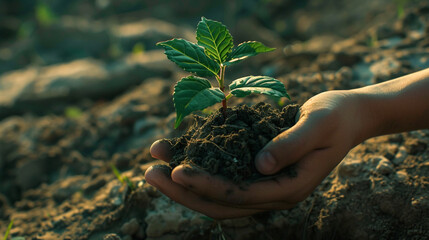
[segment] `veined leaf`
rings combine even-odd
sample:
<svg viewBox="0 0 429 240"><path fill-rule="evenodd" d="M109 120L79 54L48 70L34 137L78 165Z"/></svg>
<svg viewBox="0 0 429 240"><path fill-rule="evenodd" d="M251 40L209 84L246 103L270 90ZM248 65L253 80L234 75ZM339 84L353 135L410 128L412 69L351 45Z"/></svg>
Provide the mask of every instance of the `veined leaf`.
<svg viewBox="0 0 429 240"><path fill-rule="evenodd" d="M284 84L278 80L271 77L265 76L248 76L246 77L240 78L232 82L229 86L232 95L239 97L244 97L252 93L260 93L276 97L285 97L290 98L286 91Z"/></svg>
<svg viewBox="0 0 429 240"><path fill-rule="evenodd" d="M183 39L173 39L171 40L157 43L157 45L161 46L165 49L165 53L170 60L174 62L180 67L186 71L197 74L198 76L207 77L217 75L219 71L219 64L205 55L204 49L196 44Z"/></svg>
<svg viewBox="0 0 429 240"><path fill-rule="evenodd" d="M224 64L227 65L231 65L231 64L239 62L251 56L253 56L257 55L261 53L269 52L275 50L275 48L270 48L259 42L255 41L247 41L249 42L244 42L240 44L233 50L228 58L228 61Z"/></svg>
<svg viewBox="0 0 429 240"><path fill-rule="evenodd" d="M173 96L173 99L176 111L176 116L175 129L179 126L185 116L189 115L192 112L198 110L202 110L217 103L222 101L225 97L224 93L218 88L212 88L210 82L206 79L194 76L190 76L181 79L176 85Z"/></svg>
<svg viewBox="0 0 429 240"><path fill-rule="evenodd" d="M198 23L196 35L197 35L198 45L202 46L206 50L204 50L207 55L219 63L223 63L226 59L229 53L231 53L233 45L233 39L228 30L226 26L219 22L207 19L202 16L202 20Z"/></svg>

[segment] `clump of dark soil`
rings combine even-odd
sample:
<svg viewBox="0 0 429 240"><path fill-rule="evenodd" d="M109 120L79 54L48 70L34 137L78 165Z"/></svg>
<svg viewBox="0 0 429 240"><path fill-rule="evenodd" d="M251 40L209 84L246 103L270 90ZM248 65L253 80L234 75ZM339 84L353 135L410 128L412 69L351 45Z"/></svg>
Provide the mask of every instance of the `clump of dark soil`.
<svg viewBox="0 0 429 240"><path fill-rule="evenodd" d="M280 110L276 109L265 103L259 103L251 107L244 105L227 109L225 119L221 108L213 114L207 117L203 117L195 116L195 122L182 137L167 140L173 145L172 149L174 156L170 164L171 168L187 163L199 167L213 175L221 175L236 183L251 182L263 177L255 168L254 161L256 154L272 139L295 124L295 117L299 109L299 105L289 105ZM290 168L281 173L293 176L293 168Z"/></svg>

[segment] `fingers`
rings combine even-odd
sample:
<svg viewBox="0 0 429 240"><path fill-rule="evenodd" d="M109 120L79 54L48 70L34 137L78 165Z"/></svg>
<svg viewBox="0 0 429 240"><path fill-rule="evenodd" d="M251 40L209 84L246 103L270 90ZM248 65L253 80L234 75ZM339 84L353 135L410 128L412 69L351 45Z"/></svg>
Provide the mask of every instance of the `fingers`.
<svg viewBox="0 0 429 240"><path fill-rule="evenodd" d="M177 183L172 181L169 176L165 174L165 170L162 169L162 167L158 167L152 166L146 171L145 175L146 181L150 184L154 186L167 196L173 200L189 208L202 213L212 218L217 219L235 218L252 215L253 214L264 211L263 209L254 209L238 208L221 205L207 199L204 199L181 185Z"/></svg>
<svg viewBox="0 0 429 240"><path fill-rule="evenodd" d="M204 197L225 205L238 206L249 208L253 206L259 205L259 207L264 207L260 204L271 203L270 207L274 207L275 203L281 202L283 209L292 207L297 203L305 199L320 183L331 171L344 156L346 153L337 153L336 149L327 148L314 151L303 157L297 164L297 177L280 176L273 179L250 184L246 187L240 187L219 177L211 176L207 173L203 172L195 172L189 173L189 166L179 166L174 169L172 173L172 180L187 188L193 192Z"/></svg>
<svg viewBox="0 0 429 240"><path fill-rule="evenodd" d="M158 140L153 143L150 148L150 152L152 156L153 157L157 159L164 160L162 161L168 162L172 159L171 146L169 142L165 140L161 139L162 140Z"/></svg>
<svg viewBox="0 0 429 240"><path fill-rule="evenodd" d="M285 191L279 181L273 180L269 180L261 182L253 183L248 186L241 187L219 177L212 176L205 172L200 172L193 170L190 171L191 167L186 165L182 165L175 168L172 173L172 180L175 182L204 197L218 202L222 204L245 207L260 204L275 202L282 202L284 197L281 193ZM291 208L294 203L289 203L285 201Z"/></svg>

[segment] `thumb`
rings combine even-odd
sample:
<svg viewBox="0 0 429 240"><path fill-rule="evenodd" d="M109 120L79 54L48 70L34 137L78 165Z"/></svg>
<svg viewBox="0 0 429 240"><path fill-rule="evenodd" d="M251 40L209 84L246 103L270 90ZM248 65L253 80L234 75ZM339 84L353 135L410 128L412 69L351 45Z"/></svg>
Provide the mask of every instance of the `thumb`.
<svg viewBox="0 0 429 240"><path fill-rule="evenodd" d="M296 162L299 160L316 147L317 139L317 134L315 134L314 126L309 119L305 117L300 119L294 126L280 134L271 141L259 152L255 158L255 166L260 173L267 175L276 173L283 168Z"/></svg>

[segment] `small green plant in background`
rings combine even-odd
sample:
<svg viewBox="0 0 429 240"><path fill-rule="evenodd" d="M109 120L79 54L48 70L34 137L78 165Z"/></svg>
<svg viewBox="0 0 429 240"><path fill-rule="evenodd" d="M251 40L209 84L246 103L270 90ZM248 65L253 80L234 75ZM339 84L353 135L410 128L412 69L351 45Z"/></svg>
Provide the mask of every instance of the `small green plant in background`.
<svg viewBox="0 0 429 240"><path fill-rule="evenodd" d="M35 14L37 22L43 26L49 26L55 22L57 18L50 7L50 6L43 2L39 2L36 6L35 10Z"/></svg>
<svg viewBox="0 0 429 240"><path fill-rule="evenodd" d="M34 23L31 21L25 21L23 22L22 22L18 29L17 34L17 38L20 39L25 39L30 38L34 31Z"/></svg>
<svg viewBox="0 0 429 240"><path fill-rule="evenodd" d="M166 41L157 43L157 45L163 47L168 58L184 70L194 74L190 76L183 78L176 84L173 95L173 99L176 111L176 116L175 129L179 126L184 117L195 111L204 109L217 103L222 102L224 115L226 114L227 100L233 96L238 97L244 97L254 93L258 93L276 97L289 97L282 82L274 78L266 76L248 76L234 80L229 86L229 92L227 92L225 81L225 76L226 68L231 65L239 62L249 57L274 50L257 41L253 41L243 42L234 48L233 39L227 28L222 23L202 17L201 21L198 24L196 34L197 44L188 41L183 39L173 39ZM204 77L215 77L219 87L212 87L211 82Z"/></svg>
<svg viewBox="0 0 429 240"><path fill-rule="evenodd" d="M130 189L132 193L136 188L135 186L127 176L122 176L118 169L112 164L110 165L113 172L117 179L123 184L127 184L127 185Z"/></svg>
<svg viewBox="0 0 429 240"><path fill-rule="evenodd" d="M80 108L71 106L66 108L64 113L67 118L71 118L76 119L82 116L83 115L83 111Z"/></svg>
<svg viewBox="0 0 429 240"><path fill-rule="evenodd" d="M6 240L7 240L13 225L13 220L11 220L10 224L9 224L3 239Z"/></svg>
<svg viewBox="0 0 429 240"><path fill-rule="evenodd" d="M112 58L116 58L120 57L123 53L123 50L120 44L115 40L111 43L107 50L108 54L108 56Z"/></svg>
<svg viewBox="0 0 429 240"><path fill-rule="evenodd" d="M398 19L400 19L404 17L405 11L405 9L404 11L406 4L411 0L395 0L397 11L397 15Z"/></svg>
<svg viewBox="0 0 429 240"><path fill-rule="evenodd" d="M367 43L368 47L375 48L379 46L378 35L376 29L373 29L369 31L369 35L367 41Z"/></svg>
<svg viewBox="0 0 429 240"><path fill-rule="evenodd" d="M10 234L10 232L13 226L14 221L12 219L11 222L9 224L4 236L3 240L8 240L8 238ZM25 238L23 237L15 237L11 238L11 240L25 240Z"/></svg>
<svg viewBox="0 0 429 240"><path fill-rule="evenodd" d="M143 43L141 42L136 43L133 47L132 52L135 55L143 54L145 51L145 47Z"/></svg>

